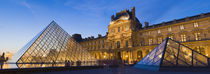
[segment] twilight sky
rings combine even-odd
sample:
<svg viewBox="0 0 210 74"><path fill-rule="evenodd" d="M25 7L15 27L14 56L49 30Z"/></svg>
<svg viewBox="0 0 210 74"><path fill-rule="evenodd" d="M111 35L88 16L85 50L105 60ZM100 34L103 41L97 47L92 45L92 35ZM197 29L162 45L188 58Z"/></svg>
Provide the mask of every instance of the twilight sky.
<svg viewBox="0 0 210 74"><path fill-rule="evenodd" d="M65 30L70 34L78 33L82 34L82 37L95 36L95 37L99 34L105 35L107 31L107 27L109 24L111 15L115 14L115 13L120 11L126 9L126 8L130 10L132 6L136 6L136 16L140 21L142 23L147 21L151 24L155 24L160 23L163 21L168 21L183 18L187 16L192 16L197 14L210 12L210 0L0 0L0 52L4 52L8 51L14 53L24 46L28 42L45 27L53 20L56 22Z"/></svg>

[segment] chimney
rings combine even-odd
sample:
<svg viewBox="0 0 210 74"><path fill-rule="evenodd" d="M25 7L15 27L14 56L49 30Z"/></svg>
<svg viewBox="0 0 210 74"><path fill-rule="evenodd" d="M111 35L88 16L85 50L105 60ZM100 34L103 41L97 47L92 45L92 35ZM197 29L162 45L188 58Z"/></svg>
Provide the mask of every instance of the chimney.
<svg viewBox="0 0 210 74"><path fill-rule="evenodd" d="M188 16L184 19L187 21L191 20L190 19Z"/></svg>
<svg viewBox="0 0 210 74"><path fill-rule="evenodd" d="M91 39L94 39L94 36L91 36Z"/></svg>
<svg viewBox="0 0 210 74"><path fill-rule="evenodd" d="M145 26L143 27L145 28L149 27L149 22L144 22Z"/></svg>
<svg viewBox="0 0 210 74"><path fill-rule="evenodd" d="M114 19L114 15L111 16L111 21L115 20Z"/></svg>
<svg viewBox="0 0 210 74"><path fill-rule="evenodd" d="M201 12L200 17L204 17L204 13L202 13Z"/></svg>
<svg viewBox="0 0 210 74"><path fill-rule="evenodd" d="M174 19L173 22L176 23L176 19Z"/></svg>
<svg viewBox="0 0 210 74"><path fill-rule="evenodd" d="M135 22L135 9L134 5L131 9L132 14L132 18Z"/></svg>
<svg viewBox="0 0 210 74"><path fill-rule="evenodd" d="M163 20L162 25L165 25L165 22Z"/></svg>
<svg viewBox="0 0 210 74"><path fill-rule="evenodd" d="M72 37L75 41L79 42L82 41L82 37L81 34L73 34Z"/></svg>
<svg viewBox="0 0 210 74"><path fill-rule="evenodd" d="M98 34L98 38L101 38L103 36L100 34Z"/></svg>

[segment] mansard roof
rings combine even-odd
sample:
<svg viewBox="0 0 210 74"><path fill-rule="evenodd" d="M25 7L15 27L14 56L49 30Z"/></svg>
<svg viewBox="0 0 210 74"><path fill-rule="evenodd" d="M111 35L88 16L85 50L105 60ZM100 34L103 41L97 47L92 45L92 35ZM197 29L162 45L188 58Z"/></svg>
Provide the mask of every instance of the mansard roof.
<svg viewBox="0 0 210 74"><path fill-rule="evenodd" d="M210 12L206 13L201 13L200 15L190 16L192 17L187 17L179 19L175 19L167 22L157 23L159 24L154 24L150 26L146 27L143 28L145 29L149 29L163 26L170 25L178 23L185 22L193 20L195 20L203 18L210 17Z"/></svg>

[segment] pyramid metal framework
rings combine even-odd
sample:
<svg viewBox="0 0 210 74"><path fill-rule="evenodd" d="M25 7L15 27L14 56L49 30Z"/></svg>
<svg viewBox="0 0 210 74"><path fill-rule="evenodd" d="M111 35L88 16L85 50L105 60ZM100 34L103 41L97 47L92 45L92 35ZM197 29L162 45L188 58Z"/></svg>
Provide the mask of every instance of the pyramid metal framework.
<svg viewBox="0 0 210 74"><path fill-rule="evenodd" d="M53 21L42 31L37 35L27 44L21 49L16 53L12 59L12 62L15 62L17 67L20 68L25 68L44 67L51 67L64 66L66 60L75 62L74 65L76 64L76 61L81 61L81 66L85 66L96 65L97 63L95 58L91 56L91 55L88 51L84 49L76 42L72 39L70 35L61 28L57 23Z"/></svg>
<svg viewBox="0 0 210 74"><path fill-rule="evenodd" d="M207 56L203 55L202 54L191 49L186 46L183 45L168 38L165 40L159 45L155 48L139 62L133 67L139 68L151 70L158 71L162 68L167 67L187 67L185 68L194 67L208 67L209 65L210 60L209 59Z"/></svg>

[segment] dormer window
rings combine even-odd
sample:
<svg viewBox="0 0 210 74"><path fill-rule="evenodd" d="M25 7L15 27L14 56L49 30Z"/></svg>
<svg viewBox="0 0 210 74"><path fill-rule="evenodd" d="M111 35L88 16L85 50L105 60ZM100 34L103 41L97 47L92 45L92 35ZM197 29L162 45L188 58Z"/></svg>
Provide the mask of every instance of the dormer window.
<svg viewBox="0 0 210 74"><path fill-rule="evenodd" d="M153 39L151 37L149 40L149 44L150 46L153 42Z"/></svg>
<svg viewBox="0 0 210 74"><path fill-rule="evenodd" d="M117 48L120 48L120 41L117 41Z"/></svg>
<svg viewBox="0 0 210 74"><path fill-rule="evenodd" d="M196 22L194 23L193 24L193 25L195 28L198 27L198 23Z"/></svg>
<svg viewBox="0 0 210 74"><path fill-rule="evenodd" d="M152 33L149 31L148 34L149 35Z"/></svg>
<svg viewBox="0 0 210 74"><path fill-rule="evenodd" d="M172 31L171 26L170 28L169 26L168 31Z"/></svg>
<svg viewBox="0 0 210 74"><path fill-rule="evenodd" d="M120 27L118 27L118 32L120 32Z"/></svg>
<svg viewBox="0 0 210 74"><path fill-rule="evenodd" d="M159 31L158 29L158 34L161 33L160 29Z"/></svg>
<svg viewBox="0 0 210 74"><path fill-rule="evenodd" d="M182 26L181 24L180 29L183 30L184 28L183 24Z"/></svg>

